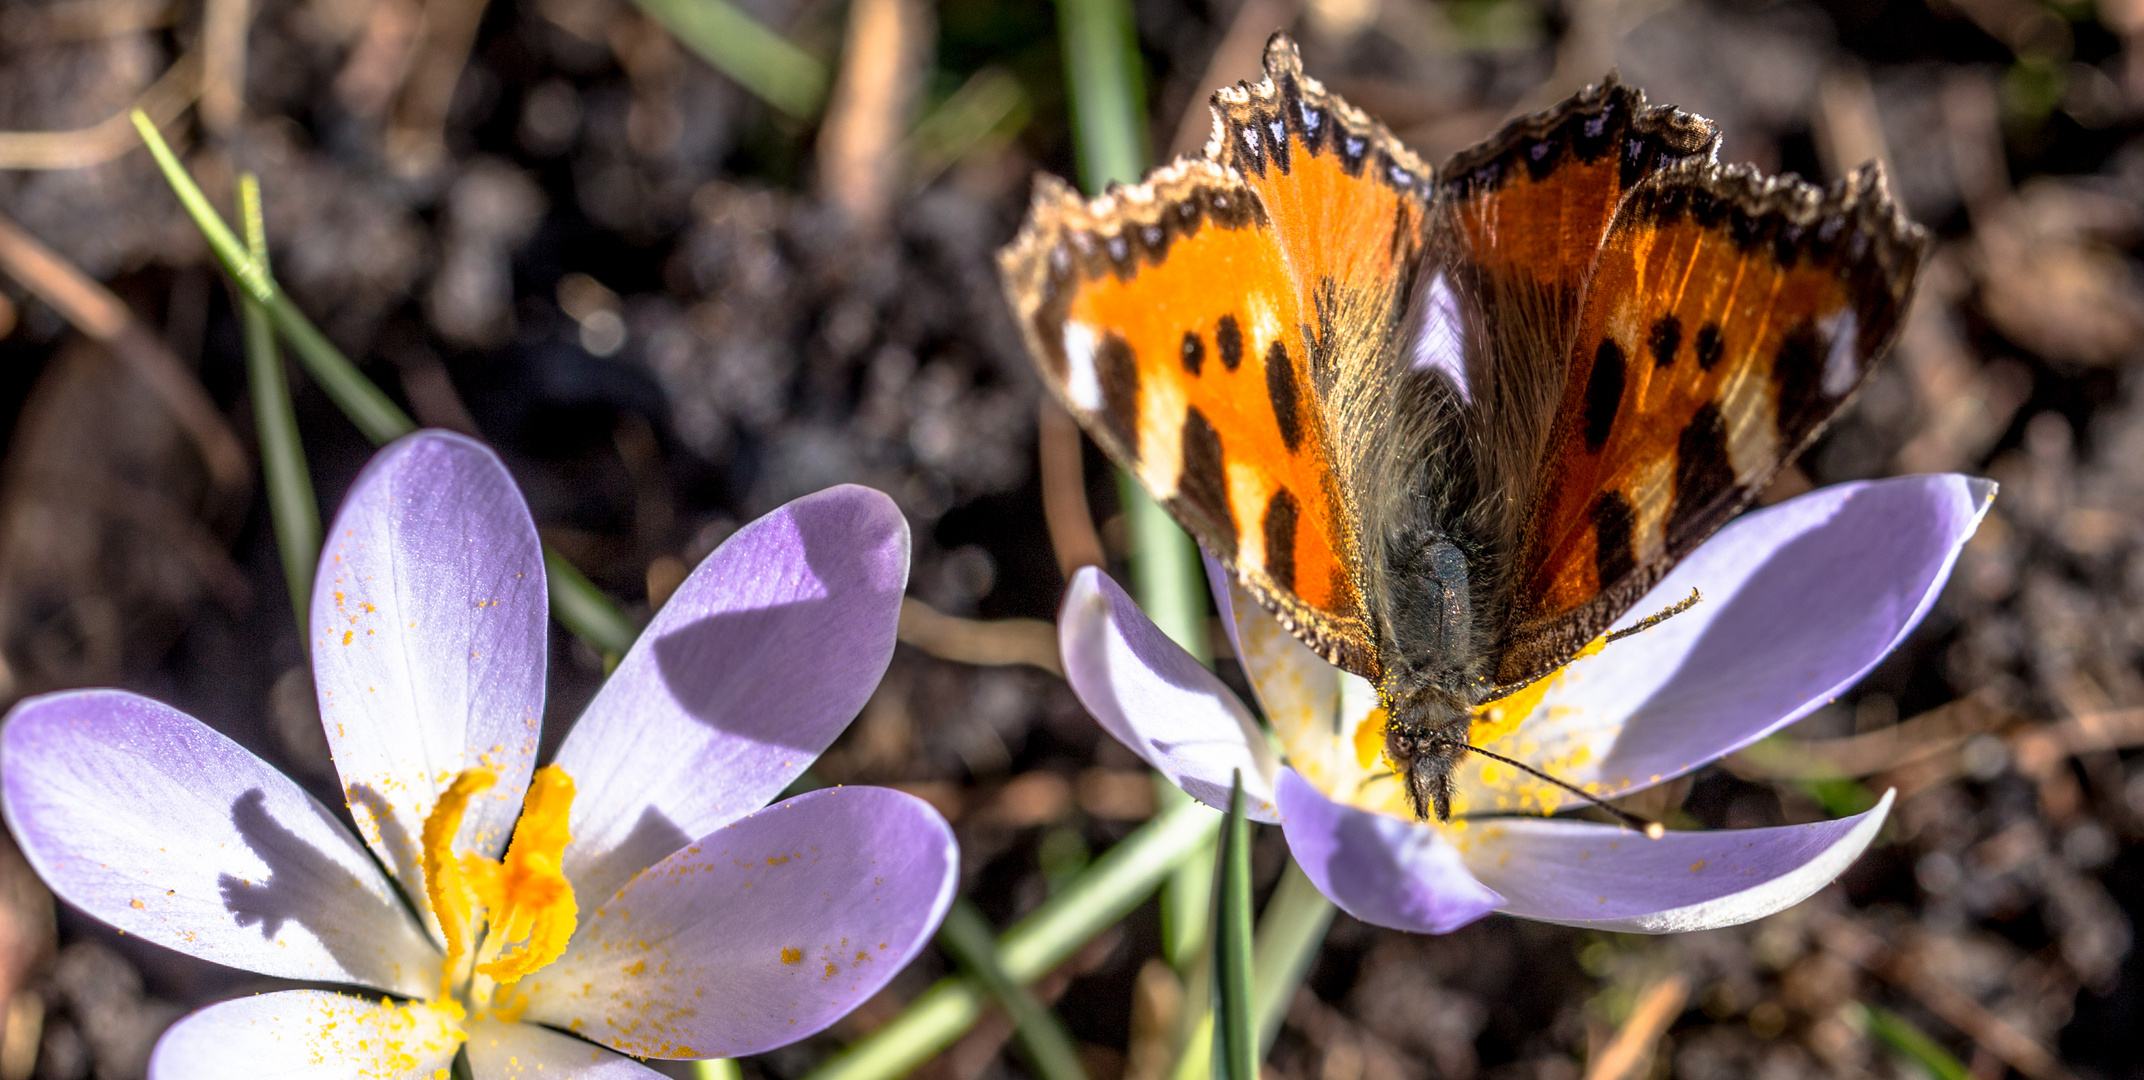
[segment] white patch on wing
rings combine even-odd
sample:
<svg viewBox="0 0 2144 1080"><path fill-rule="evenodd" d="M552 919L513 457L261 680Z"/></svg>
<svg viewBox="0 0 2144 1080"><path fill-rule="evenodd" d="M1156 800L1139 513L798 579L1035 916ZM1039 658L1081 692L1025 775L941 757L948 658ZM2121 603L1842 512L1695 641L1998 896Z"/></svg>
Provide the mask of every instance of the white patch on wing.
<svg viewBox="0 0 2144 1080"><path fill-rule="evenodd" d="M1854 387L1860 373L1857 362L1858 328L1857 316L1852 309L1847 309L1824 321L1822 329L1829 344L1821 380L1821 388L1825 395L1832 398L1841 397Z"/></svg>
<svg viewBox="0 0 2144 1080"><path fill-rule="evenodd" d="M1456 298L1444 274L1440 272L1433 277L1419 306L1419 322L1412 340L1411 363L1415 369L1441 372L1451 384L1462 401L1472 404L1465 368L1463 325Z"/></svg>
<svg viewBox="0 0 2144 1080"><path fill-rule="evenodd" d="M1067 365L1067 395L1075 406L1087 411L1099 411L1103 404L1103 396L1095 363L1097 341L1094 333L1088 326L1069 320L1064 324L1063 342Z"/></svg>

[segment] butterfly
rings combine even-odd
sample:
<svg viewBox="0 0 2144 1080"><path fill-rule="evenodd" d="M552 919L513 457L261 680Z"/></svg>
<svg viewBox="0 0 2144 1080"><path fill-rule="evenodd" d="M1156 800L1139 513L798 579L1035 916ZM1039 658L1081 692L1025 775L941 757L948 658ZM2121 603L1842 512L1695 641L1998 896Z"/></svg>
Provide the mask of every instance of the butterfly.
<svg viewBox="0 0 2144 1080"><path fill-rule="evenodd" d="M1215 132L1205 151L1089 200L1043 174L1021 231L999 256L1007 296L1044 381L1094 440L1137 479L1260 604L1323 658L1374 683L1386 713L1385 748L1418 818L1449 819L1452 781L1476 709L1557 670L1593 642L1682 558L1751 502L1851 399L1895 338L1929 237L1898 210L1875 164L1826 187L1717 162L1718 128L1609 79L1516 122L1432 171L1381 125L1304 74L1296 45L1275 34L1264 53L1265 79L1214 94Z"/></svg>

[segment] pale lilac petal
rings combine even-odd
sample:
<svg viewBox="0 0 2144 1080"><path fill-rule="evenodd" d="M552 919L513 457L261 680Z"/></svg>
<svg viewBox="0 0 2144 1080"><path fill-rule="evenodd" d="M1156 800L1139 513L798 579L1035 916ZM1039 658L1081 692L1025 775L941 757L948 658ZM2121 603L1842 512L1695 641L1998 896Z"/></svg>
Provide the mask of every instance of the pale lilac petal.
<svg viewBox="0 0 2144 1080"><path fill-rule="evenodd" d="M1361 810L1328 799L1292 769L1283 770L1277 784L1283 829L1292 855L1313 883L1342 910L1373 925L1421 933L1446 933L1494 911L1504 902L1497 892L1471 874L1460 853L1437 827Z"/></svg>
<svg viewBox="0 0 2144 1080"><path fill-rule="evenodd" d="M532 1024L487 1020L471 1025L467 1046L470 1068L474 1080L661 1080L663 1075L638 1062L590 1042Z"/></svg>
<svg viewBox="0 0 2144 1080"><path fill-rule="evenodd" d="M1676 777L1755 741L1819 707L1851 686L1896 646L1926 613L1994 495L1993 482L1954 475L1908 477L1827 487L1740 518L1694 552L1631 610L1618 625L1628 626L1698 589L1703 600L1689 611L1568 666L1531 717L1490 747L1611 795ZM1480 761L1460 771L1460 796L1471 811L1557 808L1572 800L1552 787L1515 780L1508 769Z"/></svg>
<svg viewBox="0 0 2144 1080"><path fill-rule="evenodd" d="M548 600L539 541L521 493L490 449L451 432L423 431L394 442L375 456L354 483L325 540L311 607L311 648L322 719L350 809L362 836L413 897L424 897L420 845L422 827L440 792L466 768L482 766L498 774L496 786L470 802L456 848L496 856L505 847L531 772L543 712Z"/></svg>
<svg viewBox="0 0 2144 1080"><path fill-rule="evenodd" d="M1895 796L1888 790L1876 808L1846 819L1773 828L1668 833L1656 841L1630 829L1562 819L1512 818L1473 822L1464 858L1476 876L1505 896L1502 912L1531 919L1606 930L1665 934L1743 924L1801 902L1841 874L1876 837Z"/></svg>
<svg viewBox="0 0 2144 1080"><path fill-rule="evenodd" d="M1228 807L1234 775L1242 774L1247 816L1260 821L1277 821L1270 782L1276 767L1274 755L1255 719L1225 683L1158 629L1111 578L1091 566L1076 573L1067 590L1058 624L1066 679L1087 709L1109 733L1137 753L1195 798L1224 811Z"/></svg>
<svg viewBox="0 0 2144 1080"><path fill-rule="evenodd" d="M688 842L765 805L803 772L859 712L891 660L910 555L908 524L888 497L871 489L846 484L798 499L745 526L716 549L671 597L569 734L556 759L578 785L565 871L580 889L605 894Z"/></svg>
<svg viewBox="0 0 2144 1080"><path fill-rule="evenodd" d="M1404 802L1395 783L1366 788L1363 783L1371 776L1390 773L1382 759L1382 725L1369 732L1363 728L1379 705L1376 689L1363 678L1337 668L1312 652L1209 558L1209 578L1232 643L1286 762L1322 791L1362 791L1397 808Z"/></svg>
<svg viewBox="0 0 2144 1080"><path fill-rule="evenodd" d="M949 826L927 803L882 787L840 787L814 791L773 805L702 838L642 872L611 897L582 897L583 923L565 955L524 982L531 1003L524 1019L556 1026L637 1057L698 1058L765 1052L820 1031L876 993L927 944L951 902L958 879L958 854Z"/></svg>
<svg viewBox="0 0 2144 1080"><path fill-rule="evenodd" d="M446 1075L460 1043L459 1027L451 1014L420 1001L400 1005L322 990L294 990L241 998L207 1007L184 1018L167 1030L154 1049L148 1068L148 1080L368 1080L390 1078L413 1080Z"/></svg>
<svg viewBox="0 0 2144 1080"><path fill-rule="evenodd" d="M437 987L441 959L374 863L332 814L289 779L224 736L168 706L122 691L92 689L30 698L15 707L0 734L0 806L27 859L59 897L129 934L216 963L290 979L355 983L412 995Z"/></svg>

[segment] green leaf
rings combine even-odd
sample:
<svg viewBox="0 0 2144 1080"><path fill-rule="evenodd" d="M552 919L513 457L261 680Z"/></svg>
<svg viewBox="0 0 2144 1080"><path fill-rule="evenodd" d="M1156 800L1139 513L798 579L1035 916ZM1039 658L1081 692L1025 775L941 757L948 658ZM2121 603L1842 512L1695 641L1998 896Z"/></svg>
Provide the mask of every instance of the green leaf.
<svg viewBox="0 0 2144 1080"><path fill-rule="evenodd" d="M260 446L266 494L302 648L309 642L309 611L314 573L322 542L322 525L274 331L266 308L248 292L239 291L249 388ZM267 273L268 259L257 178L249 172L240 178L240 197L249 259Z"/></svg>
<svg viewBox="0 0 2144 1080"><path fill-rule="evenodd" d="M1937 1080L1972 1080L1973 1073L1938 1042L1904 1017L1885 1009L1856 1003L1853 1008L1858 1014L1860 1025L1869 1033Z"/></svg>
<svg viewBox="0 0 2144 1080"><path fill-rule="evenodd" d="M1320 950L1336 909L1292 859L1288 860L1281 879L1258 922L1254 954L1252 1006L1260 1061L1273 1043L1292 1000Z"/></svg>
<svg viewBox="0 0 2144 1080"><path fill-rule="evenodd" d="M830 81L827 65L725 0L636 0L638 6L702 59L747 90L788 115L805 121L815 117L824 103Z"/></svg>
<svg viewBox="0 0 2144 1080"><path fill-rule="evenodd" d="M1217 1052L1225 1080L1257 1080L1257 1038L1252 1019L1253 979L1253 939L1249 825L1244 813L1244 794L1239 770L1232 786L1229 814L1222 833L1220 856L1219 911L1216 940Z"/></svg>
<svg viewBox="0 0 2144 1080"><path fill-rule="evenodd" d="M1202 804L1187 801L1161 813L1101 856L1088 870L1001 936L997 958L1011 979L1025 986L1059 965L1101 930L1115 923L1145 899L1188 853L1211 841L1221 817ZM943 979L917 998L899 1016L810 1073L806 1080L889 1080L902 1075L952 1043L977 1020L987 991L976 980L964 976Z"/></svg>
<svg viewBox="0 0 2144 1080"><path fill-rule="evenodd" d="M963 898L954 902L936 938L940 944L966 971L979 980L1011 1018L1028 1057L1041 1080L1088 1080L1072 1041L1050 1011L1005 970L999 958L989 922L971 902Z"/></svg>

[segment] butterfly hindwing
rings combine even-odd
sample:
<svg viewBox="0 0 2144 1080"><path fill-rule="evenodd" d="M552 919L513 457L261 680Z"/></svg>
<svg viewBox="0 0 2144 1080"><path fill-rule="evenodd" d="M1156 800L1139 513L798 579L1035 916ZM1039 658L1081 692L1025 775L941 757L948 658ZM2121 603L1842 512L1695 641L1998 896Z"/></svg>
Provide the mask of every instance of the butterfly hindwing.
<svg viewBox="0 0 2144 1080"><path fill-rule="evenodd" d="M1874 166L1823 190L1792 177L1762 178L1753 169L1694 161L1664 169L1626 197L1599 249L1575 323L1561 400L1541 464L1517 565L1514 609L1494 676L1502 686L1523 683L1561 664L1621 615L1676 562L1753 501L1778 470L1809 444L1863 382L1897 331L1927 234L1903 218Z"/></svg>
<svg viewBox="0 0 2144 1080"><path fill-rule="evenodd" d="M1267 80L1216 94L1217 132L1203 160L1185 160L1088 202L1045 177L1023 232L1001 257L1010 299L1048 384L1092 436L1293 632L1333 663L1373 678L1379 669L1366 611L1358 548L1360 507L1336 448L1362 440L1333 426L1356 414L1335 404L1372 369L1369 357L1385 347L1424 235L1427 173L1389 134L1302 75L1293 45L1278 37L1267 55Z"/></svg>

